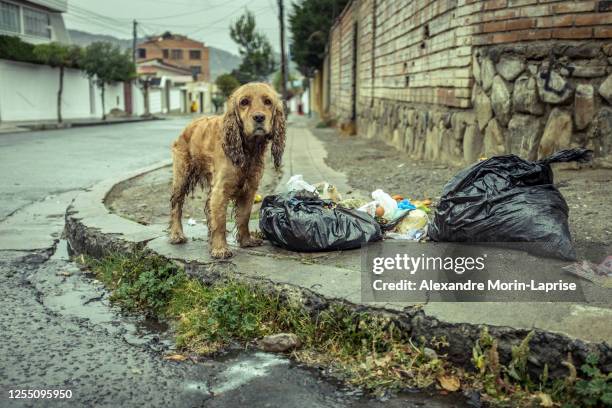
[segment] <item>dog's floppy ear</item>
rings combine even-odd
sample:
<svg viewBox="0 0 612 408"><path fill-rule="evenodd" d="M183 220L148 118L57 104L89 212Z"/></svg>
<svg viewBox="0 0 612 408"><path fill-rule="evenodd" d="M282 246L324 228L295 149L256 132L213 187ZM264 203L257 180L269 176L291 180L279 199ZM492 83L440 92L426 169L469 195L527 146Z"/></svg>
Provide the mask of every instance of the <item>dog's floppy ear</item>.
<svg viewBox="0 0 612 408"><path fill-rule="evenodd" d="M284 105L283 101L279 98L275 106L274 118L272 132L272 137L271 152L273 157L275 169L280 170L282 160L282 156L285 148L286 120Z"/></svg>
<svg viewBox="0 0 612 408"><path fill-rule="evenodd" d="M228 109L223 118L223 141L222 146L225 153L235 166L242 167L245 162L245 156L243 148L242 133L242 122L239 115L236 98L233 94L228 101Z"/></svg>

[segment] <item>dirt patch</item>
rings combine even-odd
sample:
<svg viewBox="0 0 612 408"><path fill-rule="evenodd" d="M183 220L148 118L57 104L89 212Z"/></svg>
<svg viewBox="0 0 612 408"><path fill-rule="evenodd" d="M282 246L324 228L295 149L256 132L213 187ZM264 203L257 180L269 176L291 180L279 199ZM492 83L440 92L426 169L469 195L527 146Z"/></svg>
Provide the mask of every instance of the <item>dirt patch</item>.
<svg viewBox="0 0 612 408"><path fill-rule="evenodd" d="M325 145L328 152L326 162L329 166L346 174L352 187L367 191L371 191L380 188L391 194L400 194L412 199L429 198L437 201L444 186L461 168L416 160L379 140L374 140L350 136L342 136L333 128L316 128L312 126L311 130ZM565 198L570 209L570 229L577 249L607 247L612 240L612 196L612 169L584 168L580 170L557 169L555 171L555 183Z"/></svg>
<svg viewBox="0 0 612 408"><path fill-rule="evenodd" d="M105 203L107 207L114 213L142 224L160 224L169 222L172 167L168 166L123 182L114 187L107 197ZM198 187L194 192L186 198L183 211L183 216L185 220L192 218L199 223L204 221L204 206L206 195L202 188ZM271 163L267 163L258 193L264 196L273 192L280 179L280 174L275 171ZM253 213L258 215L259 205L253 205Z"/></svg>

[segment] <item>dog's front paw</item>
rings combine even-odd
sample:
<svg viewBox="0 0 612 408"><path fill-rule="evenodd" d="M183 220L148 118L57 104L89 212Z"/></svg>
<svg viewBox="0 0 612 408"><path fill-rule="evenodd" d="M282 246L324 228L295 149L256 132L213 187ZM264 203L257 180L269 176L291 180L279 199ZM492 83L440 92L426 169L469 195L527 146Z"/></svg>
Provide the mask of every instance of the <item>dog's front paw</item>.
<svg viewBox="0 0 612 408"><path fill-rule="evenodd" d="M239 241L239 243L240 247L244 248L249 247L261 246L263 244L263 240L252 236L247 238L246 238Z"/></svg>
<svg viewBox="0 0 612 408"><path fill-rule="evenodd" d="M169 234L169 242L172 244L181 244L186 242L187 241L187 237L181 232L174 232Z"/></svg>
<svg viewBox="0 0 612 408"><path fill-rule="evenodd" d="M233 255L231 251L228 247L222 247L220 248L214 248L210 250L210 254L213 258L220 259L226 259L232 257Z"/></svg>

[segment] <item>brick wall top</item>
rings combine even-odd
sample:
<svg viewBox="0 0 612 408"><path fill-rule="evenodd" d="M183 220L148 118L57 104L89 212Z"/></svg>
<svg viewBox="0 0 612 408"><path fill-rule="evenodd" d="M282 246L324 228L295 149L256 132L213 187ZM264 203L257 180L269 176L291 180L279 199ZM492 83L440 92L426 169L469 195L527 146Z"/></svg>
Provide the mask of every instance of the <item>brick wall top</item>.
<svg viewBox="0 0 612 408"><path fill-rule="evenodd" d="M332 28L329 47L331 86L332 111L344 117L354 96L364 103L373 98L382 98L462 108L470 107L471 88L473 84L471 55L474 47L548 39L571 40L612 39L612 0L582 0L578 1L542 0L354 0L344 10ZM357 91L355 96L351 91L353 72L353 24L358 26L357 51Z"/></svg>
<svg viewBox="0 0 612 408"><path fill-rule="evenodd" d="M579 40L612 38L612 1L605 0L560 1L556 0L492 0L478 3L472 14L478 13L477 35L474 40L474 45L487 45L535 40L559 39L568 40Z"/></svg>

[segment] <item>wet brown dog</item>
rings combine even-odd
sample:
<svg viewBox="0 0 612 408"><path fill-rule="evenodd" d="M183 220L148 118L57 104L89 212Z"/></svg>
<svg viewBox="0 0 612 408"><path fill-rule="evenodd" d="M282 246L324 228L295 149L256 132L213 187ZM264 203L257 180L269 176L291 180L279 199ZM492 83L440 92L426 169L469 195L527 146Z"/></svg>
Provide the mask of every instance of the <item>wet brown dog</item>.
<svg viewBox="0 0 612 408"><path fill-rule="evenodd" d="M202 117L191 122L172 145L173 165L173 180L169 237L171 243L178 244L186 241L182 226L182 209L185 197L199 184L208 188L208 194L205 209L208 228L209 248L211 256L217 258L227 258L233 255L226 243L226 217L229 200L235 201L235 216L237 231L237 239L241 247L258 246L262 241L251 236L248 225L254 197L263 173L265 150L270 142L275 168L279 169L285 142L285 115L282 102L272 87L263 83L249 83L235 90L228 100L226 113L222 116Z"/></svg>

